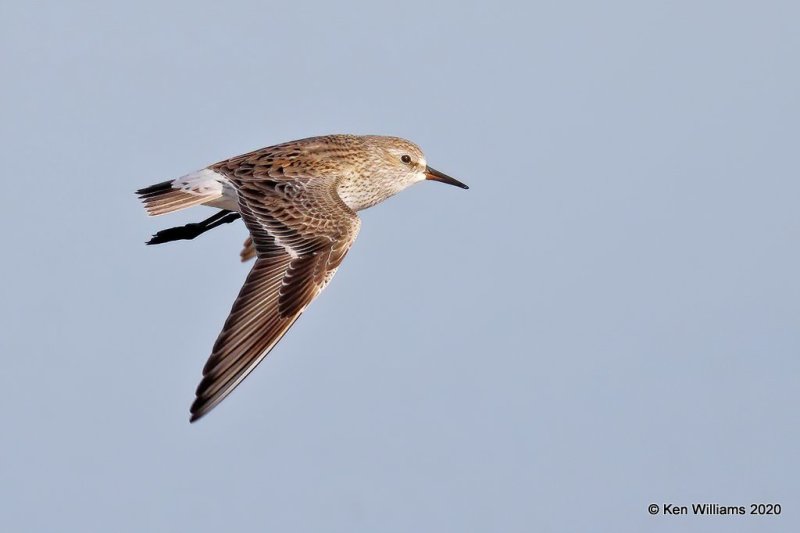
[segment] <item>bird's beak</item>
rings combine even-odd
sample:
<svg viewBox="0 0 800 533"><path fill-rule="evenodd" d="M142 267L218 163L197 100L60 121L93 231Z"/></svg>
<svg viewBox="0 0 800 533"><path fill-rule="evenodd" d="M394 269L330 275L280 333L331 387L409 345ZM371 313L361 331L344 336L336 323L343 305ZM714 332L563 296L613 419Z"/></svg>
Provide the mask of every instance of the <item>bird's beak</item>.
<svg viewBox="0 0 800 533"><path fill-rule="evenodd" d="M470 189L467 185L449 176L434 169L429 166L427 166L425 171L426 179L440 182L452 185L465 189Z"/></svg>

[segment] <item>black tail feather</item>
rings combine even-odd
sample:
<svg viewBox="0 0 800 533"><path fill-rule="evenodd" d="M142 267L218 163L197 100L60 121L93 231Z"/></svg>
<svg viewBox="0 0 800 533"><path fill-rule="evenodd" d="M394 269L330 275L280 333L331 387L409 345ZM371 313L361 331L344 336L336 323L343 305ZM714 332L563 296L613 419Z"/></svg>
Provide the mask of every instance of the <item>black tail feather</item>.
<svg viewBox="0 0 800 533"><path fill-rule="evenodd" d="M143 200L149 198L172 191L173 189L172 185L173 181L167 181L159 183L134 191L139 197L139 198Z"/></svg>

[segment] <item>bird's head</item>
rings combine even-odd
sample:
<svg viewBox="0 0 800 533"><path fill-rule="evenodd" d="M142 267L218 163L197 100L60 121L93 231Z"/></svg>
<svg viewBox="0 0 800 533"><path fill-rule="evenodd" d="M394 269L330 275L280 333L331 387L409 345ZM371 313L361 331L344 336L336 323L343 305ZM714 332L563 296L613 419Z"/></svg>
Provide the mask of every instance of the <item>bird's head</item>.
<svg viewBox="0 0 800 533"><path fill-rule="evenodd" d="M380 201L416 183L426 180L438 181L463 188L468 189L467 185L428 166L424 153L416 144L402 138L383 136L365 136L364 140L371 160L369 164L369 181L385 195Z"/></svg>

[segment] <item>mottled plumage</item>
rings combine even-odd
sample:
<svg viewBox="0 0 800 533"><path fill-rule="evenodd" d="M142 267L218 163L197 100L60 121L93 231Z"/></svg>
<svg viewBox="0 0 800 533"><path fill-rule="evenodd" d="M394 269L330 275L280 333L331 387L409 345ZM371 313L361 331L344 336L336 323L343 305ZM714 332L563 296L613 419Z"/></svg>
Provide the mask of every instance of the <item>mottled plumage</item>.
<svg viewBox="0 0 800 533"><path fill-rule="evenodd" d="M265 148L226 160L180 178L137 191L150 215L158 215L201 204L224 210L202 222L159 232L149 244L193 238L207 230L241 216L250 234L240 255L242 260L256 259L207 362L191 410L193 421L203 416L227 396L263 359L331 279L357 236L360 224L356 211L376 204L424 178L468 188L463 184L428 167L422 151L411 142L396 137L331 135L300 140Z"/></svg>

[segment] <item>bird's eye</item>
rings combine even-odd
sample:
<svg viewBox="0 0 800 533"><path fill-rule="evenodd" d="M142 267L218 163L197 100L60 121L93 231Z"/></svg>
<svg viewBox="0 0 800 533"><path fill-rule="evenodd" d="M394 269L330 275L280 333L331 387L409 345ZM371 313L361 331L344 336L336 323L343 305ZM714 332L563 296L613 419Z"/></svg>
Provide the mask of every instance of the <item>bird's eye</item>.
<svg viewBox="0 0 800 533"><path fill-rule="evenodd" d="M401 157L401 161L407 164L410 163L411 163L411 157L408 155L404 155Z"/></svg>

